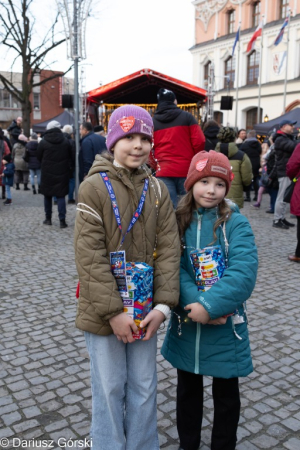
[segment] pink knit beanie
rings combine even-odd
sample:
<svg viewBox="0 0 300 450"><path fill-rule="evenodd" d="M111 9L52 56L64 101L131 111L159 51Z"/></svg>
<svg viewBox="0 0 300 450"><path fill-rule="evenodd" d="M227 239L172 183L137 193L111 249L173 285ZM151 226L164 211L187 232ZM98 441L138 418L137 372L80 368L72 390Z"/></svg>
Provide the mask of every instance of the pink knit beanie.
<svg viewBox="0 0 300 450"><path fill-rule="evenodd" d="M108 127L108 131L106 141L107 149L110 151L118 140L122 139L127 135L137 133L147 136L151 141L153 136L153 122L149 113L144 109L135 105L125 105L116 109L112 114L109 120Z"/></svg>
<svg viewBox="0 0 300 450"><path fill-rule="evenodd" d="M226 195L230 188L232 181L234 177L229 160L224 154L212 150L208 152L202 151L196 154L193 158L191 162L186 180L184 186L188 192L196 182L203 178L212 176L220 178L224 180L226 184Z"/></svg>

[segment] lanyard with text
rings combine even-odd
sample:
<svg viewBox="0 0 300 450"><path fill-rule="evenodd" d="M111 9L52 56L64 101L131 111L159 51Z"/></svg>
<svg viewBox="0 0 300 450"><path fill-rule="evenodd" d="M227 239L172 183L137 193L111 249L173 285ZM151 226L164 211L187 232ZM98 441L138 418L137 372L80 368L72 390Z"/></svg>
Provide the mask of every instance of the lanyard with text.
<svg viewBox="0 0 300 450"><path fill-rule="evenodd" d="M149 184L149 180L145 179L144 185L140 200L137 208L132 218L127 230L124 236L122 232L122 227L119 209L117 203L115 194L111 183L108 176L107 176L106 172L99 172L104 182L110 197L113 209L116 219L118 227L120 230L122 235L122 239L119 248L121 247L123 243L126 236L132 228L141 215L145 200Z"/></svg>

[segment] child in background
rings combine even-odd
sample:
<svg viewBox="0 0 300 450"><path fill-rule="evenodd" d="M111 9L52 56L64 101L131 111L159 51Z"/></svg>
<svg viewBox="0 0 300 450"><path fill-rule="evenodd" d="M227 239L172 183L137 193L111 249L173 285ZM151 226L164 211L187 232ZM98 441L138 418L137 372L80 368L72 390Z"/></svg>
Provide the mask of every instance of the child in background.
<svg viewBox="0 0 300 450"><path fill-rule="evenodd" d="M151 148L153 132L153 123L150 115L142 108L132 105L126 105L115 110L111 115L108 126L107 147L110 154L97 155L95 161L86 178L80 186L75 227L75 249L76 263L80 281L80 289L76 321L76 326L84 331L91 364L92 408L92 424L91 433L93 450L158 450L156 391L156 331L167 315L170 308L177 305L179 294L179 278L180 246L175 215L166 185L153 177L146 165ZM143 262L153 267L154 275L153 309L141 323L141 327L149 326L144 340L134 340L132 334L138 332L136 324L123 310L123 303L110 264L110 254L117 250L125 250L127 262ZM145 191L144 204L142 199Z"/></svg>
<svg viewBox="0 0 300 450"><path fill-rule="evenodd" d="M3 157L2 163L4 167L3 169L2 178L2 182L5 187L6 195L6 199L4 203L4 205L11 205L12 201L11 193L11 189L10 189L13 185L14 178L15 166L12 162L12 157L10 153Z"/></svg>
<svg viewBox="0 0 300 450"><path fill-rule="evenodd" d="M180 235L184 243L180 273L180 295L179 306L173 311L161 354L178 370L177 405L177 425L180 441L180 448L184 450L197 450L200 444L203 409L203 375L213 376L214 419L211 446L212 450L235 450L240 410L240 402L238 377L245 377L253 371L247 327L247 320L244 302L249 298L255 285L258 262L253 233L247 219L239 213L237 206L225 198L233 179L230 162L226 156L214 151L198 153L192 160L185 184L187 193L180 203L176 212ZM228 260L223 276L205 292L200 292L195 281L195 276L189 254L196 249L201 249L213 245L221 245L225 262Z"/></svg>

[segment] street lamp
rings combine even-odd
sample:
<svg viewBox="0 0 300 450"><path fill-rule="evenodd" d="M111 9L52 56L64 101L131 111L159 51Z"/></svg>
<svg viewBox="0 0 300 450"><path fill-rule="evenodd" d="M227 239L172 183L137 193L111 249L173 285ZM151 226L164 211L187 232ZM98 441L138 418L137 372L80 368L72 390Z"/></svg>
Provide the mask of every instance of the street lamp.
<svg viewBox="0 0 300 450"><path fill-rule="evenodd" d="M78 160L79 150L79 97L78 74L78 64L80 60L86 59L85 37L86 31L86 24L92 0L56 0L59 12L62 18L67 41L67 57L73 61L74 61L74 118L75 138L76 150L75 173L75 198L78 199L79 175L79 164Z"/></svg>
<svg viewBox="0 0 300 450"><path fill-rule="evenodd" d="M264 122L268 122L269 120L269 119L268 115L265 115L264 118Z"/></svg>

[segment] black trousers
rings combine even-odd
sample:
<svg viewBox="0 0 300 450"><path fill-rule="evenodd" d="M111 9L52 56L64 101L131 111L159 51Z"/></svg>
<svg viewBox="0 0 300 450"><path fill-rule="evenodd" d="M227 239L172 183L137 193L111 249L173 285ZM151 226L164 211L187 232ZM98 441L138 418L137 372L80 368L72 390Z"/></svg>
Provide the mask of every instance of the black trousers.
<svg viewBox="0 0 300 450"><path fill-rule="evenodd" d="M300 257L300 216L297 216L297 245L295 253L295 256Z"/></svg>
<svg viewBox="0 0 300 450"><path fill-rule="evenodd" d="M203 376L183 371L178 369L177 402L177 427L180 441L180 445L183 450L198 450L201 439L201 431L203 412ZM238 378L225 379L219 378L213 378L212 392L214 405L214 417L212 433L211 450L235 450L237 438L236 436L240 413L240 402Z"/></svg>

